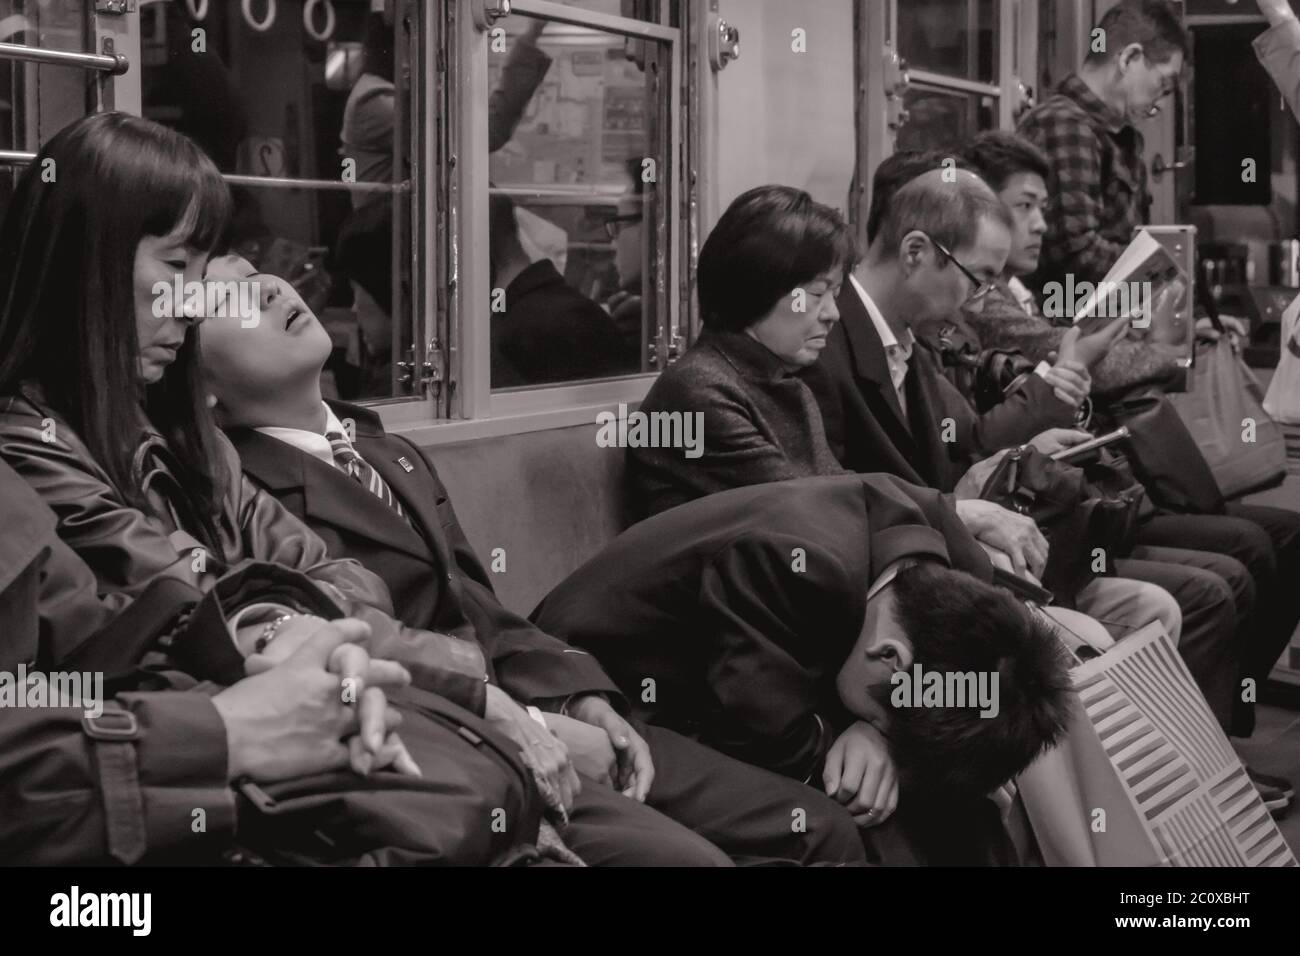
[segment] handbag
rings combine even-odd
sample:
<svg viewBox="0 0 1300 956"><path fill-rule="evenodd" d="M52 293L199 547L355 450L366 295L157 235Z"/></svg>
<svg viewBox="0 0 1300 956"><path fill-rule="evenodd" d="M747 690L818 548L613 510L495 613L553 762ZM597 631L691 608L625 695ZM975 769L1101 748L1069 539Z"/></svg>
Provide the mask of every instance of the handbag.
<svg viewBox="0 0 1300 956"><path fill-rule="evenodd" d="M281 865L368 866L456 865L522 865L540 858L536 846L543 809L542 799L516 747L477 716L437 695L410 687L392 699L402 716L401 739L425 775L416 779L387 769L363 778L345 769L261 785L245 780L236 784L239 826L236 835L243 856Z"/></svg>
<svg viewBox="0 0 1300 956"><path fill-rule="evenodd" d="M1189 390L1169 397L1206 460L1224 497L1230 499L1276 486L1284 480L1286 473L1286 445L1280 427L1265 410L1263 389L1228 336L1221 334L1216 342L1199 342Z"/></svg>
<svg viewBox="0 0 1300 956"><path fill-rule="evenodd" d="M934 339L943 366L950 371L950 381L974 406L979 414L984 414L1000 403L1032 373L1036 365L1018 349L978 349L969 341L957 342L962 330L952 322L946 322L938 329Z"/></svg>
<svg viewBox="0 0 1300 956"><path fill-rule="evenodd" d="M1281 318L1281 347L1277 369L1269 385L1263 405L1267 413L1280 423L1291 425L1300 425L1300 344L1297 340L1297 327L1300 322L1300 294L1285 309Z"/></svg>
<svg viewBox="0 0 1300 956"><path fill-rule="evenodd" d="M980 497L1033 518L1051 545L1041 583L1064 603L1071 604L1076 593L1096 575L1109 573L1114 559L1131 553L1142 495L1140 487L1122 488L1100 488L1090 484L1085 469L1052 459L1027 445L1007 450L982 487ZM1103 571L1094 571L1093 554L1100 548L1108 557Z"/></svg>
<svg viewBox="0 0 1300 956"><path fill-rule="evenodd" d="M1130 433L1121 446L1136 476L1155 505L1173 513L1192 514L1222 514L1225 510L1224 498L1213 473L1180 415L1165 395L1155 391L1140 391L1099 403L1094 409L1094 423L1106 432L1125 425Z"/></svg>

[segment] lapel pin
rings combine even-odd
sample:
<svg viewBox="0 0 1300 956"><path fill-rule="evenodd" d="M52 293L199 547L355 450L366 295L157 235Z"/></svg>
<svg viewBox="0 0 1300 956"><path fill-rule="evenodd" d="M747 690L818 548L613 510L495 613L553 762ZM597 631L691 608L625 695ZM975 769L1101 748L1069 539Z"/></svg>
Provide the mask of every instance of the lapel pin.
<svg viewBox="0 0 1300 956"><path fill-rule="evenodd" d="M409 462L406 457L398 457L398 462L405 472L409 473L413 471L413 467Z"/></svg>

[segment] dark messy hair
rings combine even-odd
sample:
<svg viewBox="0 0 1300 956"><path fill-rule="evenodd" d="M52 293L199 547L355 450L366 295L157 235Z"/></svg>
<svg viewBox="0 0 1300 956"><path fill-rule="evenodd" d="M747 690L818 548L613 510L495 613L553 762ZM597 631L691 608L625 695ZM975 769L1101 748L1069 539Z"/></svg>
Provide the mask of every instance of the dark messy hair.
<svg viewBox="0 0 1300 956"><path fill-rule="evenodd" d="M218 243L230 215L230 195L215 165L191 140L154 122L120 112L90 115L64 128L50 140L20 178L0 232L0 395L13 396L27 383L38 385L46 401L68 422L126 500L145 508L132 460L141 439L141 408L166 440L180 467L179 483L192 494L202 521L216 515L223 492L219 470L210 464L220 456L217 435L200 383L198 330L191 325L175 359L159 382L144 387L139 380L133 273L137 247L144 236L165 236L184 228L188 247L209 251ZM212 524L191 532L215 535Z"/></svg>
<svg viewBox="0 0 1300 956"><path fill-rule="evenodd" d="M697 269L697 284L703 326L714 331L741 332L769 313L782 297L832 268L852 268L857 257L850 229L838 211L815 201L807 192L778 184L753 188L737 197L719 219L701 249Z"/></svg>
<svg viewBox="0 0 1300 956"><path fill-rule="evenodd" d="M952 795L983 795L1005 783L1061 738L1067 725L1072 689L1062 648L1054 633L1009 592L990 586L965 573L927 563L902 571L894 583L895 617L913 647L913 661L926 671L997 674L998 706L997 716L981 717L978 707L890 707L890 748L905 780L915 789Z"/></svg>
<svg viewBox="0 0 1300 956"><path fill-rule="evenodd" d="M1020 135L1006 131L995 130L984 132L973 138L962 150L962 157L972 170L979 174L994 191L1001 191L1009 178L1018 174L1029 173L1038 175L1047 184L1051 178L1051 166L1048 157L1033 143Z"/></svg>
<svg viewBox="0 0 1300 956"><path fill-rule="evenodd" d="M1167 0L1122 0L1103 15L1097 26L1104 34L1105 48L1103 52L1089 52L1085 62L1099 64L1110 60L1130 44L1139 43L1148 59L1155 64L1167 63L1176 52L1186 57L1189 49L1189 39L1180 17L1177 6Z"/></svg>

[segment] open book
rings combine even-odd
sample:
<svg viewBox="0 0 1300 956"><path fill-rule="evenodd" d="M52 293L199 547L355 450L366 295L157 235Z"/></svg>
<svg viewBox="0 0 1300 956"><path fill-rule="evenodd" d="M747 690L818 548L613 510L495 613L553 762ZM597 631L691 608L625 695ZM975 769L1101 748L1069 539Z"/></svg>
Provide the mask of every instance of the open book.
<svg viewBox="0 0 1300 956"><path fill-rule="evenodd" d="M1178 340L1183 337L1172 326L1188 322L1191 312L1191 277L1184 274L1170 252L1146 230L1139 230L1101 283L1075 282L1070 275L1065 283L1050 283L1045 290L1043 309L1046 315L1068 315L1087 334L1122 316L1131 316L1133 329L1162 329L1166 340Z"/></svg>

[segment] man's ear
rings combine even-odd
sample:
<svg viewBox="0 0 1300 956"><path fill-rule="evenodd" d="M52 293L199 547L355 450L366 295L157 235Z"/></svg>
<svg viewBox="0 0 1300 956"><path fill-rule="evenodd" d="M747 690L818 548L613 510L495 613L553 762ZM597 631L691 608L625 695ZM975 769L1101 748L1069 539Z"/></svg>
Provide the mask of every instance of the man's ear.
<svg viewBox="0 0 1300 956"><path fill-rule="evenodd" d="M928 245L925 239L919 232L914 231L904 236L900 244L898 256L907 271L912 271L920 266L923 253Z"/></svg>
<svg viewBox="0 0 1300 956"><path fill-rule="evenodd" d="M1143 56L1144 50L1142 44L1135 42L1129 44L1122 50L1117 58L1117 64L1121 73L1125 72L1135 61Z"/></svg>

